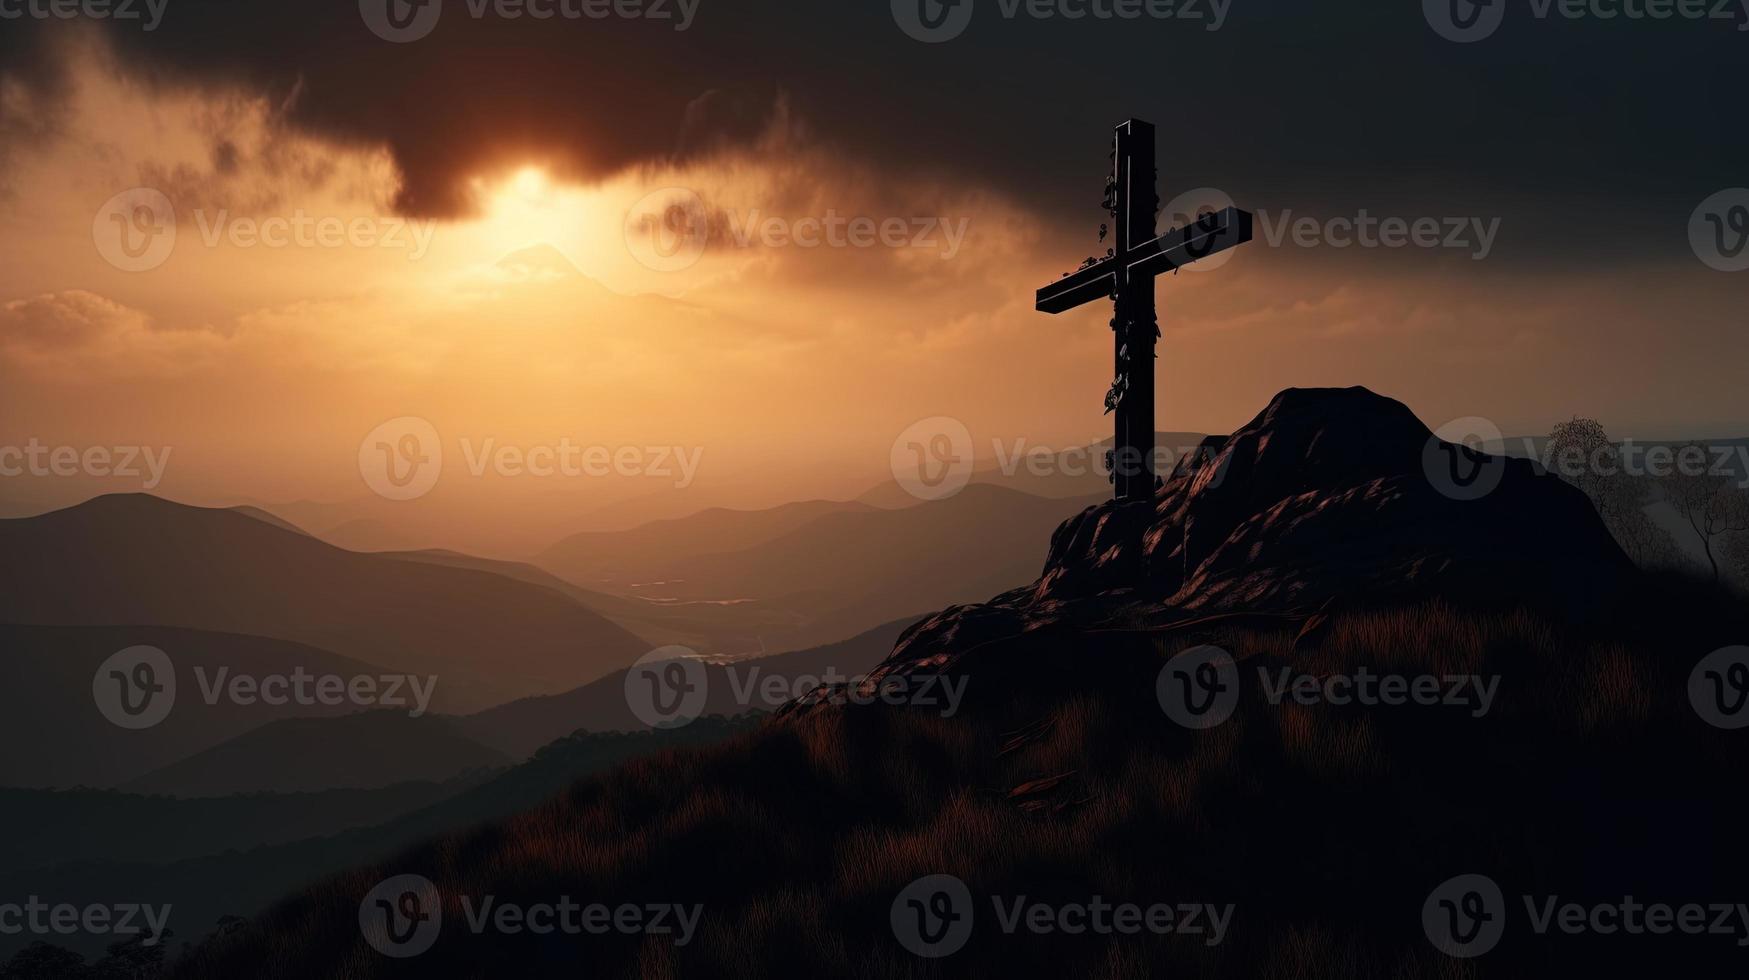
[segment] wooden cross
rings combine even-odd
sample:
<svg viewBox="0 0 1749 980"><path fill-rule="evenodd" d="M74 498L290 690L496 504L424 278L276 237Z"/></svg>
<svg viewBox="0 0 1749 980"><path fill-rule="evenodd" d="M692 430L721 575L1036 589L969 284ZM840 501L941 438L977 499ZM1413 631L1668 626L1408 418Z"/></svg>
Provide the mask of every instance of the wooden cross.
<svg viewBox="0 0 1749 980"><path fill-rule="evenodd" d="M1155 218L1157 210L1154 125L1133 119L1117 127L1113 154L1114 171L1107 183L1105 207L1112 214L1116 244L1103 259L1090 259L1081 269L1037 291L1036 309L1054 315L1106 297L1115 302L1114 320L1116 377L1106 399L1107 412L1116 414L1115 441L1108 462L1117 501L1151 500L1157 486L1153 466L1155 432L1154 409L1154 351L1158 336L1154 291L1154 277L1253 240L1253 215L1234 207L1200 216L1186 226L1155 236Z"/></svg>

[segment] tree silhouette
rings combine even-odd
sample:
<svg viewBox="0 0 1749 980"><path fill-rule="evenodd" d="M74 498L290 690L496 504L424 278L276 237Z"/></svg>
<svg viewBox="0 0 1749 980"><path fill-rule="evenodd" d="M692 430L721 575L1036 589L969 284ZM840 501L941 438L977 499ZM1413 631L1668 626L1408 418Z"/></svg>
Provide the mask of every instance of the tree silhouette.
<svg viewBox="0 0 1749 980"><path fill-rule="evenodd" d="M1715 583L1723 580L1716 550L1722 539L1749 530L1749 495L1734 485L1730 477L1710 472L1696 475L1683 474L1678 466L1671 474L1660 479L1660 487L1666 499L1697 536L1711 568ZM1676 452L1679 459L1690 447L1684 446Z"/></svg>
<svg viewBox="0 0 1749 980"><path fill-rule="evenodd" d="M1597 420L1577 417L1558 425L1552 430L1544 455L1545 466L1586 494L1605 524L1630 558L1642 568L1676 567L1688 564L1673 536L1648 515L1647 508L1654 500L1653 482L1624 472L1620 451Z"/></svg>

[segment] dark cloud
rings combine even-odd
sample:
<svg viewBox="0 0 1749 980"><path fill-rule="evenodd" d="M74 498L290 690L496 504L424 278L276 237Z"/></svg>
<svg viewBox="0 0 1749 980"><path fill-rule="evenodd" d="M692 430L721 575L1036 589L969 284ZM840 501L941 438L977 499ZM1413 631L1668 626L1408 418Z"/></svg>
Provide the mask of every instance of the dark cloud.
<svg viewBox="0 0 1749 980"><path fill-rule="evenodd" d="M888 0L702 0L691 29L677 33L671 21L471 18L466 0L450 0L429 38L390 45L365 28L357 0L173 0L163 24L150 34L121 23L106 28L130 68L163 84L243 85L289 101L289 123L339 140L389 146L407 178L401 208L414 214L449 215L466 211L468 176L536 158L571 176L594 178L647 161L674 160L751 142L783 103L820 144L884 170L992 187L1015 195L1057 220L1093 220L1110 127L1131 115L1160 124L1162 180L1168 191L1212 183L1254 207L1476 214L1511 208L1504 246L1530 253L1643 256L1640 236L1662 234L1678 250L1687 210L1714 191L1745 182L1749 151L1736 102L1745 43L1734 22L1534 19L1530 4L1512 3L1497 35L1470 45L1450 43L1430 29L1419 0L1327 5L1293 0L1232 0L1220 31L1207 31L1213 0L1193 0L1202 21L1007 20L1003 0L976 0L972 25L953 42L923 45L898 29ZM6 73L52 80L54 67L14 40Z"/></svg>

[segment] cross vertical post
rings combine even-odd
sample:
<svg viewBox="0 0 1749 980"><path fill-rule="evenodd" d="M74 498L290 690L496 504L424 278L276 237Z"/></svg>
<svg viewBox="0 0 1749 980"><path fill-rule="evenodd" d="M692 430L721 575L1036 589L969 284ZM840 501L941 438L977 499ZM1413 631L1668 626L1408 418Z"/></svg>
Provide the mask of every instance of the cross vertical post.
<svg viewBox="0 0 1749 980"><path fill-rule="evenodd" d="M1088 258L1080 269L1037 291L1036 309L1055 315L1103 298L1114 302L1114 380L1106 397L1106 411L1115 413L1115 432L1109 467L1117 501L1151 500L1155 491L1155 348L1159 337L1154 291L1155 277L1253 240L1254 219L1250 213L1234 207L1199 215L1186 225L1156 236L1155 219L1159 206L1156 190L1155 130L1152 124L1132 119L1117 127L1105 205L1113 221L1115 243L1104 259Z"/></svg>
<svg viewBox="0 0 1749 980"><path fill-rule="evenodd" d="M1114 337L1115 383L1122 386L1115 412L1116 427L1111 466L1116 500L1150 499L1154 493L1155 401L1154 359L1158 334L1153 278L1125 267L1114 276ZM1155 130L1151 123L1131 119L1117 129L1113 156L1115 185L1114 224L1116 251L1126 253L1155 238L1156 191Z"/></svg>

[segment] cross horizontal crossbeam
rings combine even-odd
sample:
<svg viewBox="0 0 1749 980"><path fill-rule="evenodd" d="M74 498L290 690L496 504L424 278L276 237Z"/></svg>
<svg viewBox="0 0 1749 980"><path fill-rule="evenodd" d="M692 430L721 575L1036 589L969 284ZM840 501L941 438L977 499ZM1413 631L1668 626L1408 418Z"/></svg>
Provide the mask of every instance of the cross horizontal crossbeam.
<svg viewBox="0 0 1749 980"><path fill-rule="evenodd" d="M1122 281L1144 281L1254 240L1254 222L1252 214L1234 207L1200 216L1191 223L1167 232L1123 254L1116 254L1036 291L1036 310L1057 315L1094 300L1111 298Z"/></svg>

